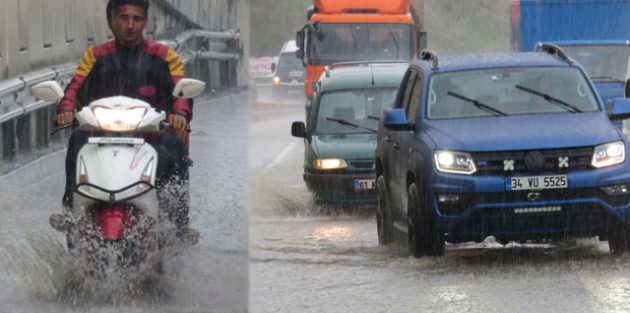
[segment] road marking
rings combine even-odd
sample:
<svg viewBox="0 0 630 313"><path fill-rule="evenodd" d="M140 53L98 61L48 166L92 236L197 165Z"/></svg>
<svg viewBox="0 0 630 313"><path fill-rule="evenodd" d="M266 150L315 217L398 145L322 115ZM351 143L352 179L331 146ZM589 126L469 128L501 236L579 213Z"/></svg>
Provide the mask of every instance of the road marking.
<svg viewBox="0 0 630 313"><path fill-rule="evenodd" d="M301 141L294 141L287 146L276 156L272 162L267 165L267 168L274 168L285 161L288 157L290 153L297 145L301 143Z"/></svg>

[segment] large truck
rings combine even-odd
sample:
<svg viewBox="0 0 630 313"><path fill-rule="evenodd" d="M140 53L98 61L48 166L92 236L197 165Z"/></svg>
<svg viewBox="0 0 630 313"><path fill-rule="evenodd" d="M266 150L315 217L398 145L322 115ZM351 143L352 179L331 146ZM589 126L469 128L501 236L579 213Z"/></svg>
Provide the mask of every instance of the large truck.
<svg viewBox="0 0 630 313"><path fill-rule="evenodd" d="M306 68L306 79L304 85L304 90L307 100L307 109L313 94L314 86L324 71L325 67L335 63L361 61L404 60L408 61L417 58L419 52L427 46L427 35L423 29L422 6L416 10L411 4L411 0L313 0L313 4L307 11L308 22L296 33L296 42L298 49L296 53L297 58L301 60Z"/></svg>
<svg viewBox="0 0 630 313"><path fill-rule="evenodd" d="M512 0L510 4L511 46L511 51L535 51L541 48L542 43L550 43L559 46L571 57L579 62L584 68L593 81L598 93L609 109L613 98L628 96L625 90L627 77L628 63L630 55L630 0Z"/></svg>

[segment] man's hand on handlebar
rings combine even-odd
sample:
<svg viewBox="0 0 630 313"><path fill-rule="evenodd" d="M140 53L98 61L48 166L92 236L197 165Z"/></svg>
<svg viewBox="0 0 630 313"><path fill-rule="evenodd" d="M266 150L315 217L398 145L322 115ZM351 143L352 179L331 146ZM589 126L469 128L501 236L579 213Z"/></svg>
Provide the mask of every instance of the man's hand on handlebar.
<svg viewBox="0 0 630 313"><path fill-rule="evenodd" d="M57 115L57 125L58 127L62 127L72 123L73 122L75 113L73 112L62 112Z"/></svg>
<svg viewBox="0 0 630 313"><path fill-rule="evenodd" d="M170 114L168 117L168 123L169 123L172 130L172 133L183 141L186 142L186 129L188 128L188 124L186 119L184 116L177 114Z"/></svg>
<svg viewBox="0 0 630 313"><path fill-rule="evenodd" d="M168 122L170 126L173 130L179 131L184 130L187 128L187 121L185 117L181 115L177 114L170 114L168 117Z"/></svg>

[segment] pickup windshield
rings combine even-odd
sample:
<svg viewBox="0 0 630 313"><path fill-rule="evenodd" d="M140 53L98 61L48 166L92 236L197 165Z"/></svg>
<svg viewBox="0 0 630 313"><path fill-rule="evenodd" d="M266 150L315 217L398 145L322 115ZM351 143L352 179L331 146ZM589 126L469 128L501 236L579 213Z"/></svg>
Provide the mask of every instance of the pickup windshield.
<svg viewBox="0 0 630 313"><path fill-rule="evenodd" d="M385 108L392 108L397 92L397 88L367 88L363 89L358 89L324 92L316 105L316 113L310 118L315 119L315 132L319 134L339 134L362 133L374 133L377 129L379 120Z"/></svg>
<svg viewBox="0 0 630 313"><path fill-rule="evenodd" d="M413 55L413 42L411 26L402 24L324 24L318 23L310 30L308 43L309 55L309 63L316 65L328 65L339 62L385 60L411 60Z"/></svg>
<svg viewBox="0 0 630 313"><path fill-rule="evenodd" d="M625 82L626 76L626 71L628 67L628 62L630 54L630 45L566 45L561 48L570 56L580 63L584 68L593 81L608 81Z"/></svg>
<svg viewBox="0 0 630 313"><path fill-rule="evenodd" d="M512 68L504 68L448 72L430 76L426 107L427 117L431 119L441 119L494 116L507 116L525 114L575 113L599 111L599 106L596 97L583 74L577 68L563 67L516 67Z"/></svg>

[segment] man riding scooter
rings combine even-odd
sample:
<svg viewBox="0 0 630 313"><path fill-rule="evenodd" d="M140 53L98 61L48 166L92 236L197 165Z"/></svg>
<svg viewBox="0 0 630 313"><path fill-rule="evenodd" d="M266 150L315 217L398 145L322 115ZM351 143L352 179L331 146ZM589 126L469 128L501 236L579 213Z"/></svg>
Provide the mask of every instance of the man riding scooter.
<svg viewBox="0 0 630 313"><path fill-rule="evenodd" d="M186 130L192 117L192 103L185 99L174 99L171 94L176 83L184 77L184 66L179 56L170 47L145 39L142 34L147 22L149 0L109 0L106 11L108 24L115 37L112 41L90 47L81 61L58 107L57 123L59 127L71 124L74 119L75 111L100 98L119 95L140 99L166 112L170 130L158 136L144 138L155 147L159 154L161 160L168 160L158 164L157 184L160 206L168 215L169 220L175 224L178 236L199 236L196 231L189 228L188 154ZM66 159L66 185L62 203L67 211L72 209L76 170L76 158L80 150L87 142L89 134L76 130L70 136Z"/></svg>

